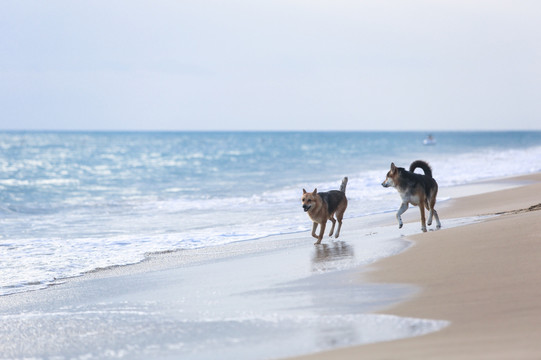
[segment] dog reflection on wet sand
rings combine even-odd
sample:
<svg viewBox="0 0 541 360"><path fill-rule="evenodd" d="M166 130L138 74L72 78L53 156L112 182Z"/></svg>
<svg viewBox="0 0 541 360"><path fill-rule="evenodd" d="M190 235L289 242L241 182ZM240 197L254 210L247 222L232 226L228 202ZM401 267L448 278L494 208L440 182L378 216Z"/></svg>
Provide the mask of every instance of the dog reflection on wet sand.
<svg viewBox="0 0 541 360"><path fill-rule="evenodd" d="M315 247L314 253L312 259L312 272L323 272L346 268L353 264L355 259L353 247L343 241L335 241L330 244L322 244L321 246Z"/></svg>
<svg viewBox="0 0 541 360"><path fill-rule="evenodd" d="M317 189L310 193L303 189L303 194L301 200L304 211L308 213L309 217L313 221L312 234L314 238L318 239L315 244L320 244L322 240L326 226L327 220L331 220L332 224L329 236L332 236L334 232L336 221L338 221L338 226L336 230L335 238L339 238L344 213L347 207L347 199L345 193L348 178L344 177L339 190L333 190L326 192L317 193ZM320 226L320 231L319 235L315 235L318 223ZM333 217L336 213L336 219Z"/></svg>

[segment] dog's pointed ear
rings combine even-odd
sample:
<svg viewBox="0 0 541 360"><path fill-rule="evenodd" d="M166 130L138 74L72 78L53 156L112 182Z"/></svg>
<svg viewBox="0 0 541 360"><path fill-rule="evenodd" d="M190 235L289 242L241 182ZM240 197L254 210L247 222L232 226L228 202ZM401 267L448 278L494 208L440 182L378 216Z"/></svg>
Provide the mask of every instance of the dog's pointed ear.
<svg viewBox="0 0 541 360"><path fill-rule="evenodd" d="M303 194L306 194L307 192L303 187Z"/></svg>
<svg viewBox="0 0 541 360"><path fill-rule="evenodd" d="M317 193L317 189L316 187L312 193L314 195L318 194Z"/></svg>
<svg viewBox="0 0 541 360"><path fill-rule="evenodd" d="M396 172L396 168L397 169L393 161L391 164L391 172L394 172L392 173Z"/></svg>

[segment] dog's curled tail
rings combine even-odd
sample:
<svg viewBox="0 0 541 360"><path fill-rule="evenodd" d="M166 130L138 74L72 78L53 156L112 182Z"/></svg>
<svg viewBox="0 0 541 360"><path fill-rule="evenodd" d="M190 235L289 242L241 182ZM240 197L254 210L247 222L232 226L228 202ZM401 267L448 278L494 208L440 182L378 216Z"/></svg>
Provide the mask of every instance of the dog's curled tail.
<svg viewBox="0 0 541 360"><path fill-rule="evenodd" d="M424 161L420 160L415 160L417 161L412 162L410 166L409 171L413 173L416 168L421 168L424 172L425 175L431 178L432 178L432 170L428 163Z"/></svg>
<svg viewBox="0 0 541 360"><path fill-rule="evenodd" d="M341 184L340 189L341 192L345 193L346 187L348 181L348 177L344 177Z"/></svg>

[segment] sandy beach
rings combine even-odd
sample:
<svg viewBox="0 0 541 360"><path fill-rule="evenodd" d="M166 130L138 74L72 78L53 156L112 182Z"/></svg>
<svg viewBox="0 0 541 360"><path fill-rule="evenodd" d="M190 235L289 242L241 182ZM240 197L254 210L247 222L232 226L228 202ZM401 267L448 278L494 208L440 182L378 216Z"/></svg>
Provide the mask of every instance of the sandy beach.
<svg viewBox="0 0 541 360"><path fill-rule="evenodd" d="M541 274L539 270L539 259L541 248L541 175L537 174L513 179L531 184L519 187L455 199L439 209L442 219L466 216L499 214L479 223L412 236L415 245L399 255L384 259L371 267L370 279L377 282L414 284L422 288L419 294L410 300L384 310L386 314L450 320L450 325L441 331L424 336L343 349L297 358L303 359L541 359L541 326L538 321L541 316Z"/></svg>
<svg viewBox="0 0 541 360"><path fill-rule="evenodd" d="M249 359L290 358L299 354L298 359L420 359L424 358L475 359L538 359L541 355L539 316L541 312L538 259L540 253L541 215L541 173L529 176L489 181L441 191L442 202L439 211L444 229L420 233L418 209L413 207L404 215L405 225L399 232L392 213L346 220L340 240L325 240L323 246L315 247L307 232L303 232L198 250L156 254L140 264L99 270L77 278L65 279L46 289L0 297L0 358L152 358L215 359L218 353L223 359Z"/></svg>

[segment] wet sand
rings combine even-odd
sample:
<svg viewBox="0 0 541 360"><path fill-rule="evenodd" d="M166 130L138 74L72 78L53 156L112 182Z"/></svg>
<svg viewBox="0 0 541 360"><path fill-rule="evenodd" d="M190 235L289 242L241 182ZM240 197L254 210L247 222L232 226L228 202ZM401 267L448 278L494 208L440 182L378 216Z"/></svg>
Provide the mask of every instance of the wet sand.
<svg viewBox="0 0 541 360"><path fill-rule="evenodd" d="M418 337L394 341L347 348L301 357L297 359L484 359L541 359L541 353L541 285L540 259L541 250L541 174L511 179L505 179L500 181L524 183L528 185L453 200L441 207L440 214L443 224L448 218L477 215L498 215L474 224L411 236L415 245L399 255L384 259L371 267L371 274L360 274L361 281L371 280L383 283L413 284L422 288L418 295L407 301L383 310L385 314L450 320L450 325L441 331Z"/></svg>
<svg viewBox="0 0 541 360"><path fill-rule="evenodd" d="M416 288L400 284L391 285L355 281L359 266L372 263L385 256L401 252L410 245L409 241L397 237L396 227L368 225L367 221L379 223L378 218L345 220L342 238L315 247L308 232L304 232L209 248L152 255L148 260L137 265L117 267L92 272L77 278L58 281L57 285L46 289L0 297L0 358L93 358L166 359L171 358L194 359L264 359L285 357L341 347L418 335L437 330L447 325L446 321L375 314L377 310L406 299L416 293ZM406 231L412 234L419 231L415 226Z"/></svg>

